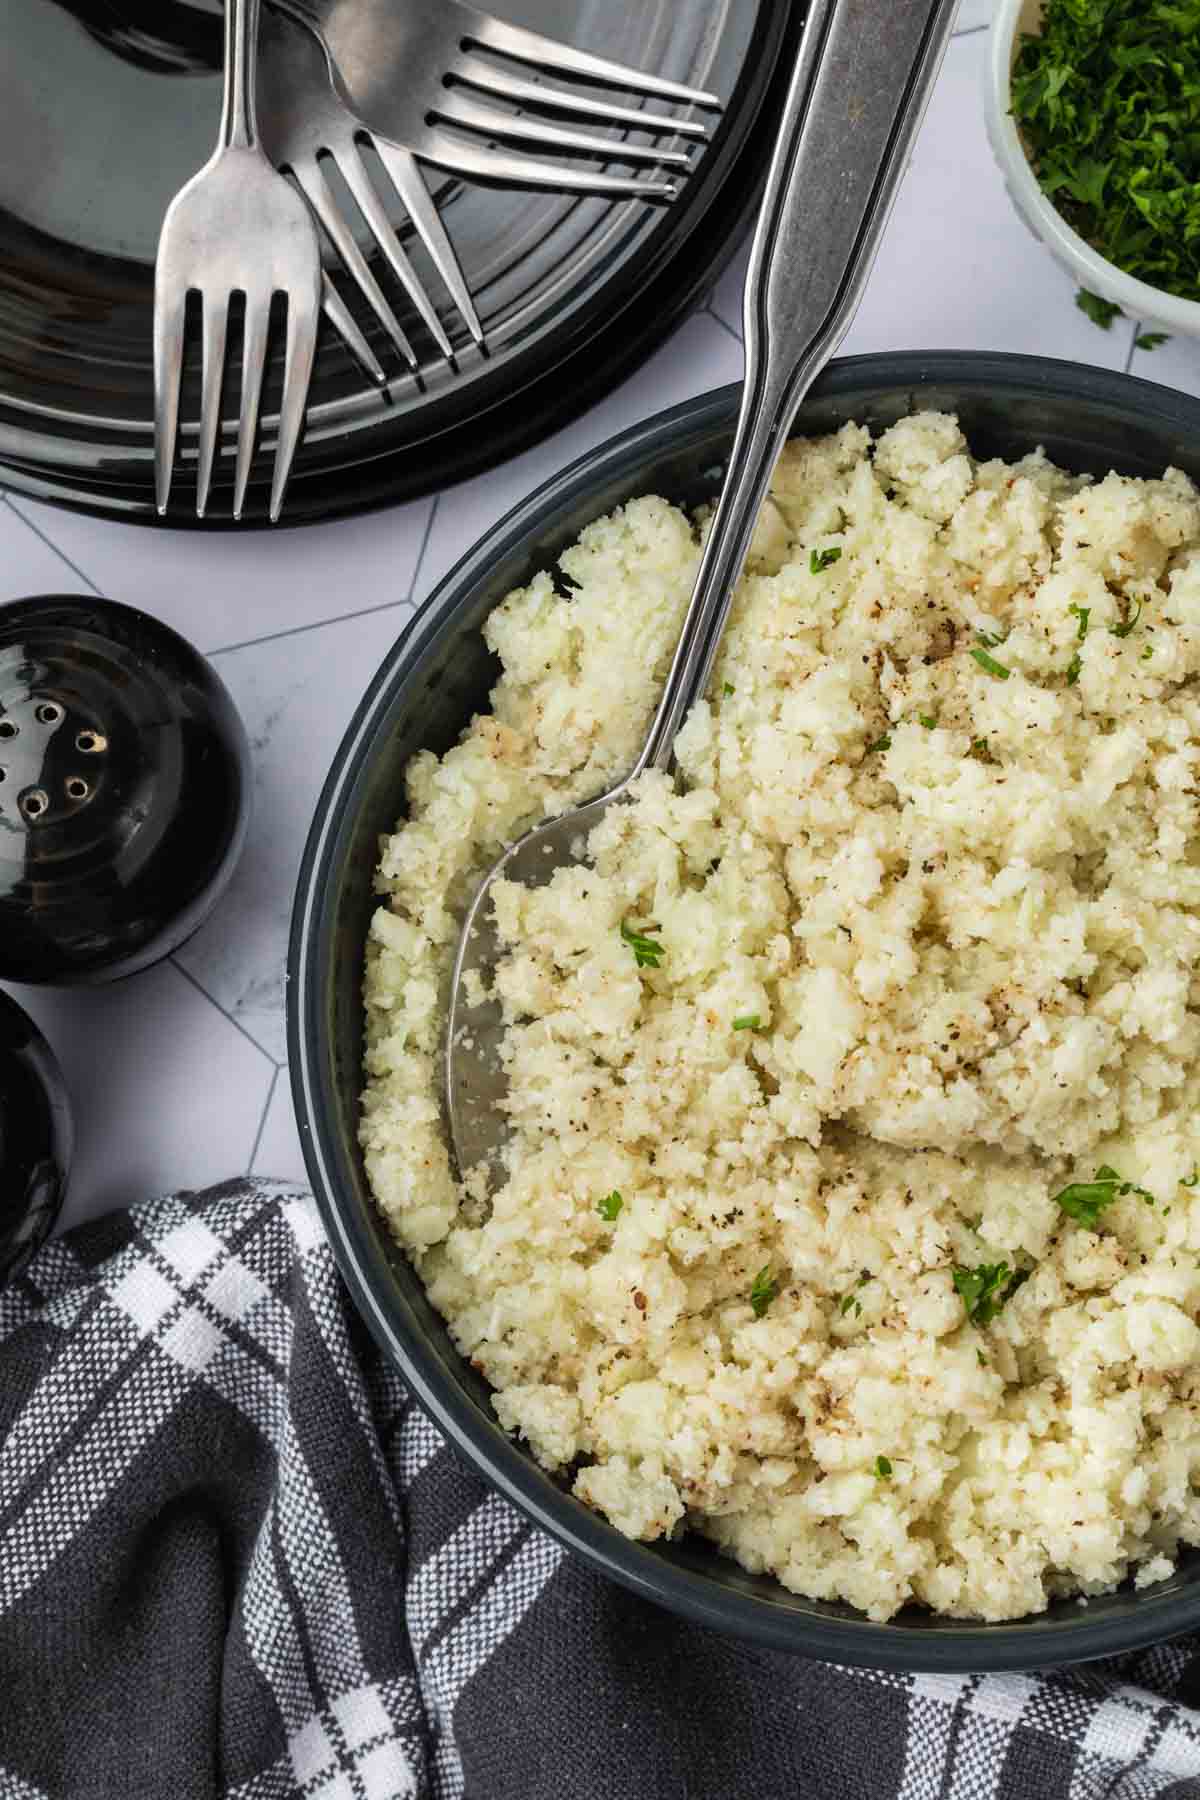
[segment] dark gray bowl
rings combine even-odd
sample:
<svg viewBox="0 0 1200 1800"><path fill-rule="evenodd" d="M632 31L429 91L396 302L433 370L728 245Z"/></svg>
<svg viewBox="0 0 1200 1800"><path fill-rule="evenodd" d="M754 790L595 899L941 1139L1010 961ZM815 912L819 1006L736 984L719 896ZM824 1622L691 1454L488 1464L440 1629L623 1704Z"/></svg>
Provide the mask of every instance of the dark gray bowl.
<svg viewBox="0 0 1200 1800"><path fill-rule="evenodd" d="M417 749L445 750L485 700L498 671L480 636L481 622L506 592L552 564L587 523L628 498L651 492L688 504L713 494L730 440L738 390L731 386L658 415L563 471L497 525L444 580L387 656L348 729L318 804L299 879L289 955L288 1026L293 1093L310 1178L343 1275L368 1324L439 1427L490 1483L566 1546L615 1580L685 1616L767 1646L853 1663L902 1669L962 1671L1030 1667L1110 1655L1200 1626L1200 1552L1187 1556L1171 1579L1136 1594L1131 1587L1086 1606L1064 1601L1034 1619L988 1626L944 1620L914 1608L881 1626L845 1606L805 1601L767 1578L753 1578L697 1540L653 1547L627 1540L563 1489L498 1428L484 1383L467 1366L372 1206L356 1141L362 1038L360 983L379 834L392 829L402 804L404 766ZM852 418L882 428L915 407L955 410L976 452L1017 456L1040 442L1059 464L1080 471L1157 475L1171 463L1200 480L1200 402L1130 377L1045 359L960 352L859 357L833 364L802 412L797 430L823 433Z"/></svg>

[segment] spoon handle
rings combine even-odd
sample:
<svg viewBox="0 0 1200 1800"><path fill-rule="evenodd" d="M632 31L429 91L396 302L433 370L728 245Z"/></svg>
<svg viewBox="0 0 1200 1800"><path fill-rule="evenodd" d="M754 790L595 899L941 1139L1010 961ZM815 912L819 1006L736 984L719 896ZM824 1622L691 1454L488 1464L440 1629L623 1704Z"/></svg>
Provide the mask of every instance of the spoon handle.
<svg viewBox="0 0 1200 1800"><path fill-rule="evenodd" d="M804 395L836 349L854 316L944 52L958 0L812 0L770 167L747 272L744 299L745 376L740 410L725 480L659 708L634 773L671 764L675 736L693 702L705 690L734 592L774 467Z"/></svg>

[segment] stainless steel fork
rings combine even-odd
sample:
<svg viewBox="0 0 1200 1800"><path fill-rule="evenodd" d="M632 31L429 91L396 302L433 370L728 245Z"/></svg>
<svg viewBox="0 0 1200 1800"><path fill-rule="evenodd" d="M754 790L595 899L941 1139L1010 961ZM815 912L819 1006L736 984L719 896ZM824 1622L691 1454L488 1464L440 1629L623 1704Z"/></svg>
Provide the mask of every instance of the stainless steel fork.
<svg viewBox="0 0 1200 1800"><path fill-rule="evenodd" d="M270 519L277 520L302 424L322 301L322 275L317 230L305 202L283 175L275 172L259 144L256 127L255 90L259 0L226 0L224 98L217 148L212 158L175 197L165 215L156 261L154 335L156 491L158 512L166 512L176 446L187 296L197 292L202 308L202 389L197 482L197 514L205 515L221 417L221 393L230 302L237 292L244 296L242 383L233 504L234 519L241 517L254 450L273 296L286 297L286 350L270 508Z"/></svg>
<svg viewBox="0 0 1200 1800"><path fill-rule="evenodd" d="M364 128L426 163L467 179L575 193L667 201L675 197L679 184L661 171L688 171L689 149L603 136L579 123L703 144L711 133L703 121L644 111L579 89L579 85L616 87L640 95L719 112L717 96L609 60L495 18L459 0L279 0L288 11L307 16L327 49L334 88ZM632 176L578 167L575 157L653 169L651 175ZM503 66L499 58L569 85L551 85ZM555 125L546 114L573 122Z"/></svg>
<svg viewBox="0 0 1200 1800"><path fill-rule="evenodd" d="M431 297L404 251L386 207L386 198L376 188L359 148L364 140L372 146L420 239L477 344L484 338L461 268L414 158L400 147L370 135L337 95L325 48L309 21L289 6L269 7L262 26L259 107L263 146L275 166L293 174L346 268L405 361L415 370L419 360L377 280L327 180L323 164L330 162L338 169L379 250L445 357L453 352Z"/></svg>

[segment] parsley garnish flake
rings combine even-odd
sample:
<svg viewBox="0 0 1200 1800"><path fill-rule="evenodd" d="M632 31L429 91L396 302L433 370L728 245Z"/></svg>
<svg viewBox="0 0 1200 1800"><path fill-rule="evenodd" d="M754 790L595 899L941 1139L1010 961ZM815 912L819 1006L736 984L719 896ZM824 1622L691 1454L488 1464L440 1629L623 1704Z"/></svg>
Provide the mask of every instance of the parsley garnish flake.
<svg viewBox="0 0 1200 1800"><path fill-rule="evenodd" d="M609 1223L614 1223L623 1207L623 1200L619 1191L614 1190L598 1201L597 1210L603 1219Z"/></svg>
<svg viewBox="0 0 1200 1800"><path fill-rule="evenodd" d="M633 951L637 967L658 968L662 957L666 953L665 948L660 942L630 927L627 921L622 921L620 927L620 935Z"/></svg>
<svg viewBox="0 0 1200 1800"><path fill-rule="evenodd" d="M1143 608L1143 601L1139 597L1135 603L1135 609L1133 613L1122 620L1120 624L1110 627L1111 634L1122 640L1129 636L1137 624Z"/></svg>
<svg viewBox="0 0 1200 1800"><path fill-rule="evenodd" d="M970 654L985 672L999 679L1007 680L1011 673L1010 669L991 656L987 650L979 645L971 648Z"/></svg>
<svg viewBox="0 0 1200 1800"><path fill-rule="evenodd" d="M892 1464L889 1458L881 1454L875 1460L875 1473L878 1479L888 1479L892 1474Z"/></svg>
<svg viewBox="0 0 1200 1800"><path fill-rule="evenodd" d="M981 1264L972 1269L957 1265L952 1274L954 1288L962 1299L968 1320L978 1326L989 1325L1021 1285L1029 1278L1031 1270L1011 1269L1005 1259L995 1264Z"/></svg>
<svg viewBox="0 0 1200 1800"><path fill-rule="evenodd" d="M842 547L832 546L819 551L814 548L810 553L810 558L809 562L810 572L814 576L821 573L840 559L842 555Z"/></svg>
<svg viewBox="0 0 1200 1800"><path fill-rule="evenodd" d="M1095 1229L1103 1210L1117 1198L1133 1193L1154 1205L1154 1196L1145 1188L1126 1180L1110 1165L1102 1165L1091 1182L1075 1182L1068 1185L1052 1198L1066 1213L1089 1229Z"/></svg>
<svg viewBox="0 0 1200 1800"><path fill-rule="evenodd" d="M1123 316L1121 308L1115 303L1108 301L1086 289L1080 288L1075 295L1076 306L1088 316L1101 329L1108 330L1115 317Z"/></svg>
<svg viewBox="0 0 1200 1800"><path fill-rule="evenodd" d="M732 1023L732 1029L736 1031L745 1030L759 1030L761 1023L761 1016L757 1014L746 1014L735 1018Z"/></svg>
<svg viewBox="0 0 1200 1800"><path fill-rule="evenodd" d="M749 1297L751 1306L756 1318L761 1318L765 1313L772 1300L776 1298L779 1290L777 1282L771 1277L769 1265L765 1265L754 1278Z"/></svg>

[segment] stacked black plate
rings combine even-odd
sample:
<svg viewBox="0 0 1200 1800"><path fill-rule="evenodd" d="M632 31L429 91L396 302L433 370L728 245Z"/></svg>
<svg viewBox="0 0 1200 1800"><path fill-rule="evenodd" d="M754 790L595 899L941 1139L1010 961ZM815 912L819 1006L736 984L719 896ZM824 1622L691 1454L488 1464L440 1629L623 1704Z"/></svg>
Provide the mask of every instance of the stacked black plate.
<svg viewBox="0 0 1200 1800"><path fill-rule="evenodd" d="M750 219L803 10L786 0L503 0L502 15L633 65L717 93L726 104L722 122L680 198L667 208L434 182L434 191L486 330L488 354L477 351L448 305L443 320L457 354L448 365L392 289L423 366L407 375L366 311L358 315L392 380L384 395L369 383L340 341L323 326L306 439L296 462L286 516L293 523L337 516L441 487L506 457L564 424L632 369L713 283ZM154 253L165 204L211 151L219 109L220 0L0 0L0 412L0 479L18 490L111 516L153 520L151 327ZM260 478L252 486L246 516L264 522L274 392L268 384ZM216 483L210 528L228 524L227 468ZM441 288L407 233L405 247L435 294ZM199 412L195 387L184 399L185 422ZM196 523L182 508L171 523Z"/></svg>

